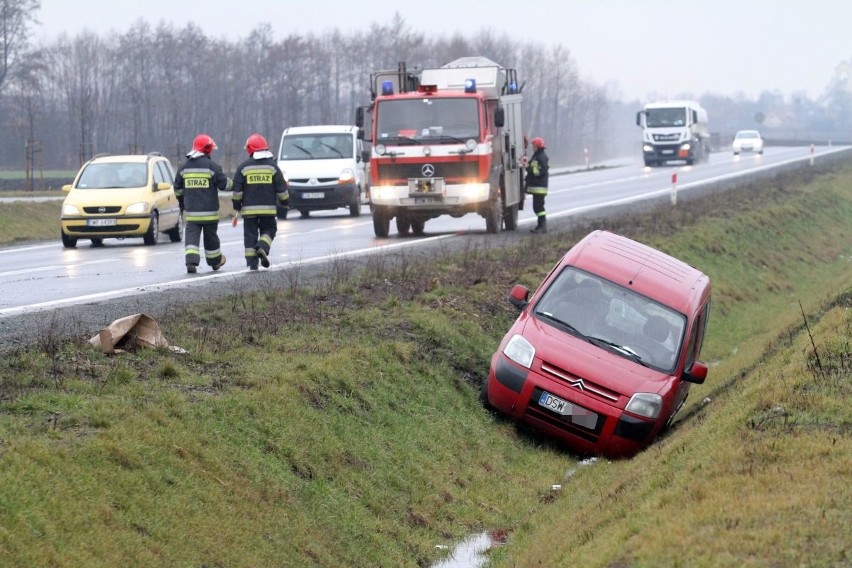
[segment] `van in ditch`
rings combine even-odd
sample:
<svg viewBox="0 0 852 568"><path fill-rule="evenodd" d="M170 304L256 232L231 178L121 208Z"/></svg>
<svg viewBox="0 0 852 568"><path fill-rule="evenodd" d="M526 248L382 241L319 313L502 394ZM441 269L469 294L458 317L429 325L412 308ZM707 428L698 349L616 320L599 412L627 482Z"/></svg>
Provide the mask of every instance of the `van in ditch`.
<svg viewBox="0 0 852 568"><path fill-rule="evenodd" d="M329 210L348 207L350 216L356 217L361 214L362 205L369 203L369 150L359 137L357 127L346 125L317 125L286 128L283 132L278 153L278 164L289 186L289 209L297 210L303 218L308 217L312 211ZM278 217L284 219L287 215L287 208L279 208Z"/></svg>

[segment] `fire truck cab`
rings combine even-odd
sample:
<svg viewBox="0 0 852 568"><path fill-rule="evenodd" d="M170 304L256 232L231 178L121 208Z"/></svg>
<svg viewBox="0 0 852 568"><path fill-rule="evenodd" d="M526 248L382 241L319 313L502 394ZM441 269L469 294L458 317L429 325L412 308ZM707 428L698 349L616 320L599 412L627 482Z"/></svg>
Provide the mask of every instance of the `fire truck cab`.
<svg viewBox="0 0 852 568"><path fill-rule="evenodd" d="M427 220L443 215L458 217L474 212L484 218L488 233L517 229L518 211L523 205L523 167L524 143L521 111L522 95L514 69L506 69L483 57L460 58L439 68L409 72L403 62L395 71L381 71L371 75L371 105L357 109L356 120L364 138L372 143L370 197L374 228L377 237L388 237L391 220L395 218L398 234L422 234Z"/></svg>

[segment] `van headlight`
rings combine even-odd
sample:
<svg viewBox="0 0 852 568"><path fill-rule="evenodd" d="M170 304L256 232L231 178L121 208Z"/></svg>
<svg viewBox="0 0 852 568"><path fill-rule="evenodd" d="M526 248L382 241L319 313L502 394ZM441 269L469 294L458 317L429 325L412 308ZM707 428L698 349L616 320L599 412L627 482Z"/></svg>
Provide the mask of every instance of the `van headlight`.
<svg viewBox="0 0 852 568"><path fill-rule="evenodd" d="M515 334L509 341L504 349L503 353L511 360L526 368L531 368L532 363L535 355L535 349L530 342L520 335Z"/></svg>
<svg viewBox="0 0 852 568"><path fill-rule="evenodd" d="M354 171L350 168L345 168L341 171L338 182L340 184L351 183L355 181Z"/></svg>
<svg viewBox="0 0 852 568"><path fill-rule="evenodd" d="M74 216L80 214L78 207L72 204L62 204L61 215L64 216Z"/></svg>
<svg viewBox="0 0 852 568"><path fill-rule="evenodd" d="M663 398L659 395L654 393L635 393L631 398L625 408L626 411L645 417L653 419L658 417L662 407Z"/></svg>
<svg viewBox="0 0 852 568"><path fill-rule="evenodd" d="M138 214L145 213L148 208L148 202L139 202L129 205L125 211L130 214Z"/></svg>

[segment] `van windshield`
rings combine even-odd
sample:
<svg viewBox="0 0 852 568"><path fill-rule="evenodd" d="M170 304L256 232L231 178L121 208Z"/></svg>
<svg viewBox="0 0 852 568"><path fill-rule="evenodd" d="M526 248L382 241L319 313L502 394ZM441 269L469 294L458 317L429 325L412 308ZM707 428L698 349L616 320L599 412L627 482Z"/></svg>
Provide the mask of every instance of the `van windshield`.
<svg viewBox="0 0 852 568"><path fill-rule="evenodd" d="M561 324L564 328L620 355L665 372L673 371L684 333L686 318L683 314L622 286L574 267L566 267L553 281L535 307L535 314L548 324L557 326Z"/></svg>
<svg viewBox="0 0 852 568"><path fill-rule="evenodd" d="M354 151L353 138L351 134L341 133L339 134L302 134L285 136L282 142L279 157L281 161L337 159L354 158Z"/></svg>

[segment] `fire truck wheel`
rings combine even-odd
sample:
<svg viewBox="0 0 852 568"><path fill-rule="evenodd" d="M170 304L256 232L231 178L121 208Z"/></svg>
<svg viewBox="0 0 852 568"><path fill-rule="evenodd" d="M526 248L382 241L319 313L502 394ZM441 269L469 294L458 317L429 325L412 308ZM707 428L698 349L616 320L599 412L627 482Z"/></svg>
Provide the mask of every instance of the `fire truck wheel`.
<svg viewBox="0 0 852 568"><path fill-rule="evenodd" d="M419 236L423 235L425 224L425 220L411 220L411 228L414 235Z"/></svg>
<svg viewBox="0 0 852 568"><path fill-rule="evenodd" d="M517 229L518 215L518 206L519 205L515 204L504 209L503 214L503 218L505 229L512 231Z"/></svg>
<svg viewBox="0 0 852 568"><path fill-rule="evenodd" d="M502 205L499 199L494 199L489 205L484 215L486 222L486 233L496 234L500 231L502 224Z"/></svg>
<svg viewBox="0 0 852 568"><path fill-rule="evenodd" d="M390 217L381 211L377 209L373 211L372 219L373 217L374 232L377 237L388 237L390 228Z"/></svg>
<svg viewBox="0 0 852 568"><path fill-rule="evenodd" d="M409 232L411 226L411 222L409 218L402 215L398 215L396 219L396 224L397 230L400 235L407 235Z"/></svg>

